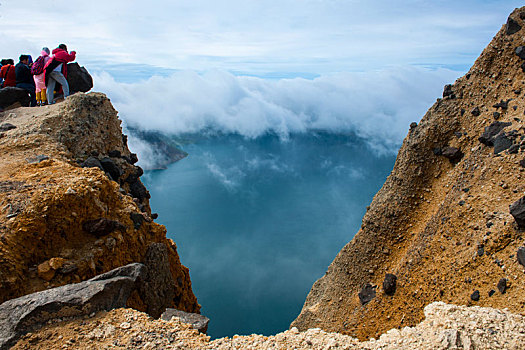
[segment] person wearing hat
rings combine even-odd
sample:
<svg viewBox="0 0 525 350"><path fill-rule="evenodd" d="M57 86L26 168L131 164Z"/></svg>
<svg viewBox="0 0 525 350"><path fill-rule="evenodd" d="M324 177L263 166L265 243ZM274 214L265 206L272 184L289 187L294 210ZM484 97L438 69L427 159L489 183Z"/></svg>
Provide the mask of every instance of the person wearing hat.
<svg viewBox="0 0 525 350"><path fill-rule="evenodd" d="M68 54L67 47L65 44L60 44L57 48L52 51L53 55L52 59L48 63L45 68L45 78L47 90L47 100L49 104L54 104L54 89L57 82L62 85L62 89L64 94L64 98L69 97L69 86L67 80L67 63L75 60L76 56L75 50Z"/></svg>
<svg viewBox="0 0 525 350"><path fill-rule="evenodd" d="M35 82L36 92L36 99L38 107L47 103L47 99L45 79L45 69L42 73L33 76ZM45 47L41 50L41 55L36 62L41 59L43 60L43 66L45 66L51 58L50 56L50 52L49 48Z"/></svg>

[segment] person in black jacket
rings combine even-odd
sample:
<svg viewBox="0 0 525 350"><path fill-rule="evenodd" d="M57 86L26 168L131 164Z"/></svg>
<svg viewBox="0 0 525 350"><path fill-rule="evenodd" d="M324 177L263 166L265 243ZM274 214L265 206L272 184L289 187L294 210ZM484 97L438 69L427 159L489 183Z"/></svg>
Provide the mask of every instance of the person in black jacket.
<svg viewBox="0 0 525 350"><path fill-rule="evenodd" d="M19 59L21 61L15 66L16 80L16 87L21 88L27 90L31 98L31 107L36 106L36 96L34 80L30 69L28 65L29 57L28 55L21 55Z"/></svg>

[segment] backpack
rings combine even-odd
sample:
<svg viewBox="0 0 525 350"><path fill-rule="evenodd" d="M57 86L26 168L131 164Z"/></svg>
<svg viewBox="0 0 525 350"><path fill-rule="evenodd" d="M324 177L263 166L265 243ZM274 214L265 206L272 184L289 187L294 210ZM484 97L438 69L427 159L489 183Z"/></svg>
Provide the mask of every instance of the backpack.
<svg viewBox="0 0 525 350"><path fill-rule="evenodd" d="M33 64L31 68L31 74L34 75L39 75L43 73L44 72L44 68L45 62L44 56L39 56L38 58Z"/></svg>

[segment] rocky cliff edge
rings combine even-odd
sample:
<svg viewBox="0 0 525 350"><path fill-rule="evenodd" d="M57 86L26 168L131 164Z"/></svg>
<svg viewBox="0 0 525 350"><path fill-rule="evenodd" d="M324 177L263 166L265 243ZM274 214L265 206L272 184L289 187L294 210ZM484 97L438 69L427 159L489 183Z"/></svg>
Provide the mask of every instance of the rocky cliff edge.
<svg viewBox="0 0 525 350"><path fill-rule="evenodd" d="M148 295L134 292L127 301L127 306L144 311L156 317L168 306L190 312L198 312L200 308L193 293L188 269L180 263L175 243L166 237L166 228L154 222L149 203L149 194L140 180L143 170L136 166L137 157L129 151L117 114L107 97L100 93L77 93L59 104L37 108L17 108L0 114L0 302L54 287L86 280L126 264L138 262L150 267L146 288L152 292Z"/></svg>

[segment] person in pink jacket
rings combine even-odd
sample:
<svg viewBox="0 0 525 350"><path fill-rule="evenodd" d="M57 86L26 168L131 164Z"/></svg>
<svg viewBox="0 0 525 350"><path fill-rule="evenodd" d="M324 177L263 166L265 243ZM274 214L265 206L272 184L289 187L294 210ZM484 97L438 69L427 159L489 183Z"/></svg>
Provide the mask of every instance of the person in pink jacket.
<svg viewBox="0 0 525 350"><path fill-rule="evenodd" d="M45 81L45 71L40 74L33 76L35 82L36 92L36 98L38 106L47 104L46 86ZM45 46L42 50L41 55L44 61L44 68L48 61L52 58L49 56L50 50Z"/></svg>
<svg viewBox="0 0 525 350"><path fill-rule="evenodd" d="M64 44L60 44L57 48L52 51L53 56L48 62L45 67L45 79L47 90L47 99L49 104L54 104L54 91L57 81L61 86L66 99L69 95L69 86L67 80L67 63L75 60L76 56L75 50L70 53L67 52L67 46Z"/></svg>

